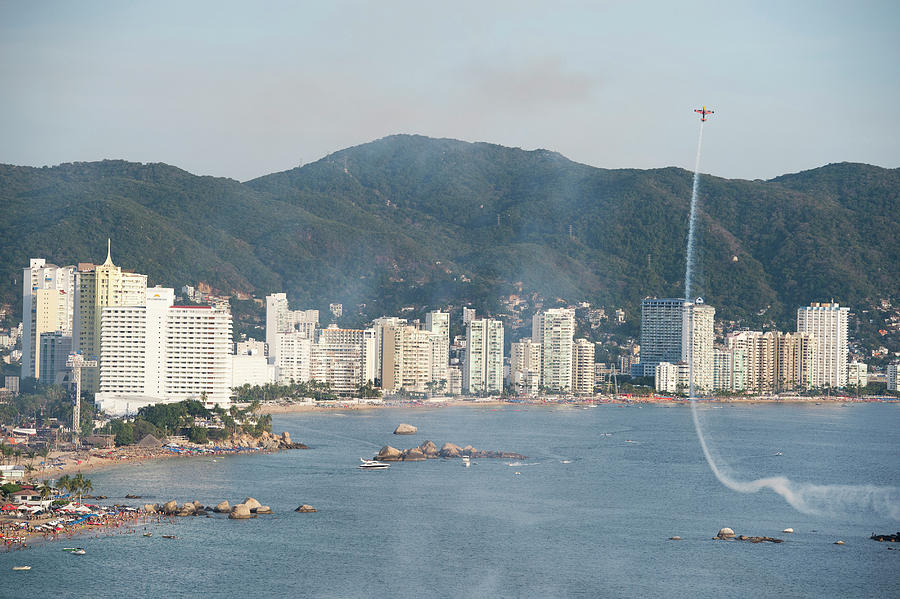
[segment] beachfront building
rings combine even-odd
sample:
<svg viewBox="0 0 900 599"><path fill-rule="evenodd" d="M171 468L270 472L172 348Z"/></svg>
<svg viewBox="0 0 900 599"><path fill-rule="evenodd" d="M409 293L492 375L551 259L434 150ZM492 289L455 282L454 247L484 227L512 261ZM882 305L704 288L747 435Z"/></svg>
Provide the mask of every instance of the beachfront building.
<svg viewBox="0 0 900 599"><path fill-rule="evenodd" d="M592 395L594 388L594 379L595 369L594 365L595 351L595 345L587 339L579 338L574 341L573 352L573 382L572 391L577 395Z"/></svg>
<svg viewBox="0 0 900 599"><path fill-rule="evenodd" d="M383 356L384 336L385 327L397 327L407 325L407 320L399 317L381 317L373 320L372 327L375 333L376 346L375 347L375 376L376 384L383 386L383 366L384 360Z"/></svg>
<svg viewBox="0 0 900 599"><path fill-rule="evenodd" d="M805 333L786 333L774 331L765 332L755 331L742 331L729 334L726 338L726 346L733 356L732 382L730 390L766 393L804 389L813 387L813 370L815 366L815 354L817 346L813 337Z"/></svg>
<svg viewBox="0 0 900 599"><path fill-rule="evenodd" d="M104 307L101 316L99 393L95 396L98 407L109 414L135 413L143 405L174 402L190 399L204 400L209 404L227 405L230 401L232 329L231 315L227 310L206 306L174 306L174 289L155 287L145 291L145 299L140 306L117 305Z"/></svg>
<svg viewBox="0 0 900 599"><path fill-rule="evenodd" d="M313 339L319 323L319 310L290 310L287 298L285 293L277 293L266 296L266 341L268 348L268 355L270 363L274 364L278 363L278 352L281 344L277 336L292 333L297 333L308 339Z"/></svg>
<svg viewBox="0 0 900 599"><path fill-rule="evenodd" d="M73 323L74 305L75 266L60 267L40 258L32 258L28 268L23 270L22 355L21 377L41 378L40 339L42 333L55 332L71 335ZM50 373L49 382L53 383L53 373Z"/></svg>
<svg viewBox="0 0 900 599"><path fill-rule="evenodd" d="M658 363L654 370L655 386L656 391L662 393L672 393L687 394L689 390L690 378L690 369L688 364L684 361L680 361L675 363L663 362Z"/></svg>
<svg viewBox="0 0 900 599"><path fill-rule="evenodd" d="M313 342L304 332L295 331L278 334L274 339L277 344L275 351L275 364L277 371L278 383L285 384L307 382L311 379L312 346ZM270 346L270 360L272 357L272 346Z"/></svg>
<svg viewBox="0 0 900 599"><path fill-rule="evenodd" d="M509 371L509 383L515 390L519 394L537 395L540 391L541 375L541 345L530 338L524 338L516 342L511 343Z"/></svg>
<svg viewBox="0 0 900 599"><path fill-rule="evenodd" d="M811 303L810 306L799 308L797 312L797 331L807 333L816 338L816 351L813 372L813 386L821 388L839 388L847 386L849 308L843 307L836 303Z"/></svg>
<svg viewBox="0 0 900 599"><path fill-rule="evenodd" d="M433 368L434 344L441 342L442 338L439 334L420 329L415 326L406 324L382 324L382 345L381 354L382 388L385 393L397 393L402 391L420 393L431 391L436 382L433 377Z"/></svg>
<svg viewBox="0 0 900 599"><path fill-rule="evenodd" d="M311 379L329 384L332 390L341 395L351 395L356 393L360 386L375 379L375 352L376 342L374 329L342 329L333 324L325 329L317 331L315 343L312 347L311 364Z"/></svg>
<svg viewBox="0 0 900 599"><path fill-rule="evenodd" d="M464 393L475 394L500 394L503 389L504 333L502 322L491 319L476 319L469 322L466 329L466 356L463 366L463 376L462 385Z"/></svg>
<svg viewBox="0 0 900 599"><path fill-rule="evenodd" d="M868 383L868 369L867 364L856 361L848 363L848 376L847 387L865 387Z"/></svg>
<svg viewBox="0 0 900 599"><path fill-rule="evenodd" d="M230 364L231 379L229 387L233 389L244 385L259 386L277 382L277 367L269 363L264 352L249 352L230 355Z"/></svg>
<svg viewBox="0 0 900 599"><path fill-rule="evenodd" d="M449 384L449 374L450 328L450 314L442 311L431 311L426 314L425 329L437 336L433 344L434 353L432 357L432 379L440 385L443 380L443 391L447 391Z"/></svg>
<svg viewBox="0 0 900 599"><path fill-rule="evenodd" d="M894 363L888 365L886 369L886 376L887 390L892 391L896 391L900 390L900 363Z"/></svg>
<svg viewBox="0 0 900 599"><path fill-rule="evenodd" d="M532 340L541 344L542 357L541 364L541 386L552 391L563 392L571 391L573 382L573 357L575 322L575 310L570 308L554 308L535 314L532 320Z"/></svg>
<svg viewBox="0 0 900 599"><path fill-rule="evenodd" d="M643 376L655 376L656 365L663 361L672 364L686 362L696 391L708 391L713 388L714 358L713 346L715 309L707 305L699 298L695 301L668 298L664 299L646 299L642 301L641 340L640 363L632 370Z"/></svg>
<svg viewBox="0 0 900 599"><path fill-rule="evenodd" d="M126 272L112 262L110 241L108 239L108 253L105 262L101 265L86 263L79 263L76 271L73 328L73 351L80 352L87 360L100 358L101 350L101 324L103 308L118 306L143 306L146 300L147 282L147 275ZM81 374L83 392L98 392L100 388L100 376L97 368L83 368Z"/></svg>

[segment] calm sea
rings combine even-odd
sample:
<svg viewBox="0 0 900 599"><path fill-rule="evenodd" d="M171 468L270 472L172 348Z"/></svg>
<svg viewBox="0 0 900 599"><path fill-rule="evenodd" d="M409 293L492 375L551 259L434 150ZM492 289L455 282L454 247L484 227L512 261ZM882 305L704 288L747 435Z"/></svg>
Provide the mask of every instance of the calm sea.
<svg viewBox="0 0 900 599"><path fill-rule="evenodd" d="M507 406L299 414L275 417L273 426L312 448L270 455L172 460L90 474L95 491L123 501L126 493L143 495L141 502L198 500L211 506L225 498L234 504L249 495L272 507L276 514L243 521L200 517L147 526L154 536L118 534L76 541L88 550L84 557L61 552L62 542L0 556L0 595L22 597L690 597L745 595L795 597L899 597L900 550L867 539L872 532L897 532L900 522L866 511L818 516L799 513L772 491L741 495L720 485L708 469L695 436L688 406L549 408ZM900 486L900 405L765 405L698 408L711 447L737 479L782 475L796 481L820 484ZM371 457L386 443L402 448L430 440L527 454L524 463L477 459L469 469L450 459L395 464L385 471L358 470L359 457ZM783 544L712 541L724 525L741 534L786 538ZM418 435L398 437L390 434L401 421L418 426ZM293 512L303 502L319 509L314 515ZM31 564L30 572L11 572L12 565Z"/></svg>

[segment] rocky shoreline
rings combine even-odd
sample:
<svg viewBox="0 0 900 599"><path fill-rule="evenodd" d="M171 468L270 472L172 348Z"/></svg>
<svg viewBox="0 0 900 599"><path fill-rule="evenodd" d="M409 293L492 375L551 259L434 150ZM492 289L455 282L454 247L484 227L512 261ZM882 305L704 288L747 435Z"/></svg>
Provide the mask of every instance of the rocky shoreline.
<svg viewBox="0 0 900 599"><path fill-rule="evenodd" d="M433 441L426 441L419 446L407 449L401 450L388 445L382 447L374 459L387 462L398 461L422 461L429 459L445 458L449 459L466 457L473 458L492 458L522 460L528 457L521 454L509 452L485 450L479 450L469 445L463 447L447 442L439 450Z"/></svg>

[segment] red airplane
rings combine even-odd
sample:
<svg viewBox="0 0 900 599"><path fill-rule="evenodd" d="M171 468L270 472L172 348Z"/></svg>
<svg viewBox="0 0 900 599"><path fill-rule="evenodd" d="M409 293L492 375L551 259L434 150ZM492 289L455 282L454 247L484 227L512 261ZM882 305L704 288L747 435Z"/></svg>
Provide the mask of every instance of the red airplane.
<svg viewBox="0 0 900 599"><path fill-rule="evenodd" d="M696 109L695 112L701 114L701 121L705 122L707 119L707 115L712 114L715 112L712 110L707 110L705 106L701 109Z"/></svg>

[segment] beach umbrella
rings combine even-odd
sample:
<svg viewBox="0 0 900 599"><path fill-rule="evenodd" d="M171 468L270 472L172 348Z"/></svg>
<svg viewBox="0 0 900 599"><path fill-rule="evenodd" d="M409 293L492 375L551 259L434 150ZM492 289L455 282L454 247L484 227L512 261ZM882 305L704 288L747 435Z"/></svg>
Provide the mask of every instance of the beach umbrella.
<svg viewBox="0 0 900 599"><path fill-rule="evenodd" d="M5 511L12 511L18 509L15 505L11 504L7 504L0 507L0 510Z"/></svg>

